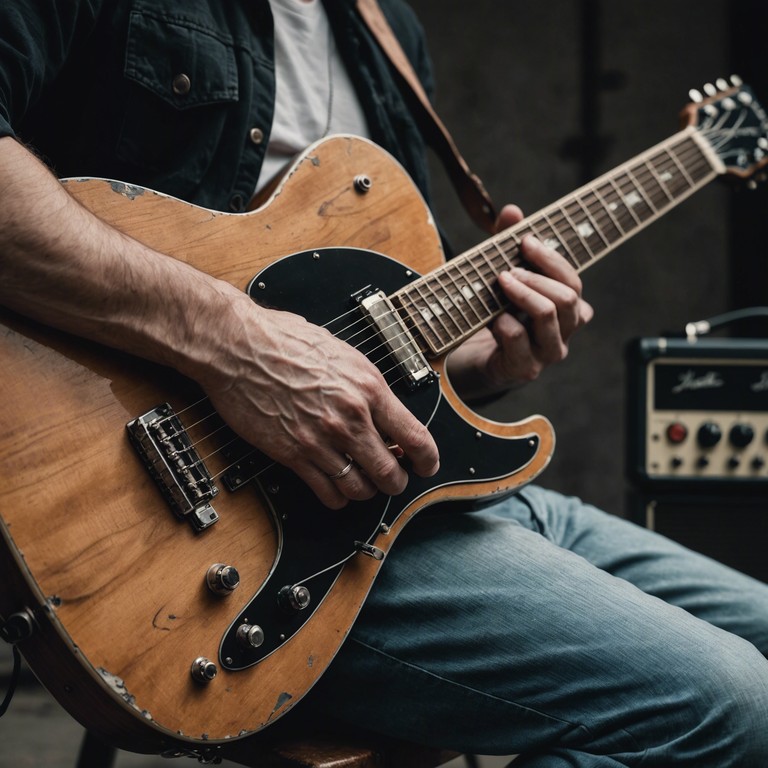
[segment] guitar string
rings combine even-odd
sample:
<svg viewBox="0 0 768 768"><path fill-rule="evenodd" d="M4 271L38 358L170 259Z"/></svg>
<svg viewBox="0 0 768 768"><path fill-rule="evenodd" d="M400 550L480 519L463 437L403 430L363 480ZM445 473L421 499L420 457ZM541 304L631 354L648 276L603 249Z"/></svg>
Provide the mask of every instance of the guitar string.
<svg viewBox="0 0 768 768"><path fill-rule="evenodd" d="M256 454L264 454L257 449L252 447L247 452L235 459L230 464L211 476L212 481L219 478ZM235 434L233 439L186 466L195 466L210 460L214 456L225 451L229 447L243 440ZM229 429L226 425L222 425L181 449L175 451L175 455L195 449L221 431L225 429ZM194 404L178 412L177 418L191 409L211 399L203 397ZM194 424L198 425L211 418L219 415L215 409ZM385 379L387 374L397 369L401 363L396 363L391 367L381 372ZM255 477L273 466L278 462L272 461L252 476ZM387 384L392 387L406 378L407 374ZM380 364L389 357L393 357L397 349L379 360L376 364ZM166 442L183 433L176 431L165 439ZM406 348L411 342L406 337L406 343L398 349ZM418 355L418 350L406 359L408 360ZM187 433L193 427L188 427L183 432ZM168 421L173 417L169 417L161 421ZM376 338L374 333L370 338Z"/></svg>
<svg viewBox="0 0 768 768"><path fill-rule="evenodd" d="M670 199L660 198L653 198L653 192L648 191L647 186L636 182L633 176L649 172L650 160L657 159L662 154L658 152L649 159L636 161L634 166L628 167L628 171L634 171L634 174L625 170L614 174L610 177L615 180L622 175L626 175L634 189L639 189L646 193L649 201L647 204L651 213L651 218L657 215L662 208L669 204L677 202L674 196ZM557 230L562 227L563 221L570 229L574 229L572 222L568 219L567 211L563 210L567 205L575 203L583 209L588 216L592 212L590 208L590 203L583 203L579 198L577 194L566 200L561 208L555 209L560 217L552 219L553 225L553 229ZM440 280L440 276L444 273L446 274L452 287L457 288L457 283L456 279L447 274L451 269L461 272L461 264L454 263L446 265L435 273L437 282L446 299L463 315L463 311L454 299L453 302L447 290ZM522 236L520 233L528 234L524 230L534 231L534 221L541 221L542 216L537 216L533 222L528 221L526 226L517 231L508 233L508 237L514 240L515 257L519 248L519 241ZM359 318L349 325L339 331L336 336L348 331L358 324L362 326L360 330L356 331L350 336L344 339L347 342L370 327L365 318ZM391 350L386 356L375 362L378 366L388 357L394 356L396 352L408 346L411 342L405 335L405 330L397 335L406 339L400 348ZM500 237L493 239L493 245L501 250L502 259L508 259L510 254L501 248L504 244L504 237L507 233L500 233ZM590 184L585 186L581 191L582 196L586 196L590 192L595 192L599 183L604 180L596 180ZM329 321L324 327L328 327L354 312L356 310L353 309ZM411 330L419 330L418 326L411 319L406 313L405 317L400 319L407 327L409 322L411 322ZM199 441L192 446L196 446L208 439L226 427L222 426L205 436ZM205 458L209 458L214 454L219 452L235 442L237 442L237 438L234 439L210 454ZM203 421L217 414L214 410L213 412L191 426L190 429L198 425ZM397 363L389 369L382 371L382 375L386 376L398 367L399 363ZM359 347L368 342L371 338L375 338L375 333L370 337L362 340L354 346ZM463 319L468 327L467 330L471 330L474 324L464 315ZM600 230L598 234L607 246L611 245L609 241ZM605 217L606 212L604 206L598 206L597 212ZM473 304L469 304L470 309L476 314L479 321L481 318ZM255 448L251 453L241 457L240 461L245 460L251 455L258 452ZM371 350L371 354L387 344L386 341ZM392 382L389 386L393 386L408 376L406 375ZM463 329L448 312L460 333ZM405 360L410 360L419 354L415 351L412 355L408 356ZM203 398L189 408L194 407L205 401L208 398ZM479 275L484 278L482 272L478 269L476 265L472 265ZM656 182L662 192L668 192L661 184ZM458 296L462 303L466 303L461 296L460 291L454 296ZM221 472L217 473L217 477L230 469L233 465ZM493 257L489 265L492 269L495 266ZM395 319L387 329L398 324ZM617 231L625 228L618 226ZM593 220L597 223L596 215ZM664 153L668 149L664 147ZM556 230L553 234L559 234ZM470 264L472 254L470 252ZM184 413L188 408L180 412ZM624 232L621 234L625 235L628 233ZM446 309L444 303L442 308ZM495 296L491 290L491 295ZM479 248L478 252L482 252Z"/></svg>

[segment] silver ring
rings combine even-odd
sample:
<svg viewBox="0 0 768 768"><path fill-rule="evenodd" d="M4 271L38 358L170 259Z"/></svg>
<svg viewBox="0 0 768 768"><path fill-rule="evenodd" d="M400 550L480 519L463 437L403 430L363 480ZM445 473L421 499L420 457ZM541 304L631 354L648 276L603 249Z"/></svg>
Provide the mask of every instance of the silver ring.
<svg viewBox="0 0 768 768"><path fill-rule="evenodd" d="M340 479L346 476L350 472L354 465L354 461L350 459L349 463L337 473L329 475L329 479L334 480Z"/></svg>

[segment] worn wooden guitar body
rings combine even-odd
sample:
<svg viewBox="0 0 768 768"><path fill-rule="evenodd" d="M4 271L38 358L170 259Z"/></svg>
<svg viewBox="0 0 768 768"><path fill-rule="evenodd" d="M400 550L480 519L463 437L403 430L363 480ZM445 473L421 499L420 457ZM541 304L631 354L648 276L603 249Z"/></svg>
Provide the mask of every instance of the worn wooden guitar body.
<svg viewBox="0 0 768 768"><path fill-rule="evenodd" d="M232 438L193 384L166 370L0 312L3 414L0 420L0 619L19 630L19 647L39 678L75 717L113 743L137 751L186 750L208 757L273 723L293 707L326 669L349 632L387 553L403 527L419 510L443 501L489 499L512 491L540 473L550 459L555 439L548 421L539 415L515 424L490 423L467 408L454 393L444 365L446 353L507 309L495 276L518 263L521 237L534 233L581 271L722 173L746 180L768 164L768 117L749 89L738 84L688 106L685 129L579 190L446 263L429 210L409 178L388 154L361 138L333 137L307 149L259 209L247 214L216 213L143 189L103 180L68 180L65 186L84 206L132 237L247 291L258 302L301 314L355 346L376 363L411 412L428 425L440 448L441 470L429 481L412 476L403 495L350 505L339 513L323 508L296 477Z"/></svg>
<svg viewBox="0 0 768 768"><path fill-rule="evenodd" d="M430 428L440 444L443 468L429 482L414 477L400 498L379 497L336 513L321 506L295 476L257 456L234 474L220 475L235 462L226 446L232 435L207 437L206 406L195 386L168 370L45 328L3 311L0 350L3 367L3 415L0 425L2 509L0 615L26 610L34 617L34 633L18 644L28 662L59 701L87 727L135 751L162 751L189 744L213 745L263 729L298 702L330 663L348 632L393 541L414 512L441 500L492 496L531 480L547 463L554 445L550 425L540 416L512 426L488 422L461 405L444 374L417 386L395 385L400 396ZM133 237L250 292L265 303L299 312L321 325L355 309L356 294L369 288L390 292L443 264L441 245L428 210L409 178L389 156L366 141L337 137L307 150L263 207L249 214L218 214L146 190L101 180L68 180L65 187L87 208ZM201 514L217 516L216 523L198 530L173 512L130 439L125 425L167 402L199 451L220 490ZM241 583L231 594L215 594L207 585L207 573L213 564L235 566ZM309 590L311 604L300 612L278 604L279 589L298 584ZM207 683L192 678L191 667L200 657L214 663L219 673ZM236 636L241 625L261 627L264 641L256 649ZM445 374L441 357L431 361L434 373ZM368 191L360 191L359 175L371 181Z"/></svg>

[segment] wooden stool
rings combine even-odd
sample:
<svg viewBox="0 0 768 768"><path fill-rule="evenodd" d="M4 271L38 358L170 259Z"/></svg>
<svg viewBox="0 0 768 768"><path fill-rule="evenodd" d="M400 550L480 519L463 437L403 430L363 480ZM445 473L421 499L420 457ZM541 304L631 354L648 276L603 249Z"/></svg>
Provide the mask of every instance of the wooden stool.
<svg viewBox="0 0 768 768"><path fill-rule="evenodd" d="M351 735L345 738L334 736L310 736L296 740L278 739L273 742L260 743L247 739L228 748L225 759L253 768L435 768L459 756L459 753L402 742L385 739L379 736L363 735ZM117 749L105 743L93 734L87 731L82 743L76 768L112 768L117 754ZM467 756L468 768L474 768L476 762L473 756Z"/></svg>

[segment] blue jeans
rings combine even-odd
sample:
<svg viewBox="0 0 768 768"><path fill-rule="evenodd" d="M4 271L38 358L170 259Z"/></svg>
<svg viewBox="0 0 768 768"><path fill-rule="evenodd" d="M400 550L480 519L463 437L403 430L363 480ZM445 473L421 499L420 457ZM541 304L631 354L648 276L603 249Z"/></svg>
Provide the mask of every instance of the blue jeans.
<svg viewBox="0 0 768 768"><path fill-rule="evenodd" d="M531 486L516 496L483 511L423 513L408 525L388 557L366 605L345 645L306 702L356 725L405 739L478 754L521 754L514 766L536 767L673 766L763 768L768 765L768 653L768 587L637 526L572 499Z"/></svg>

